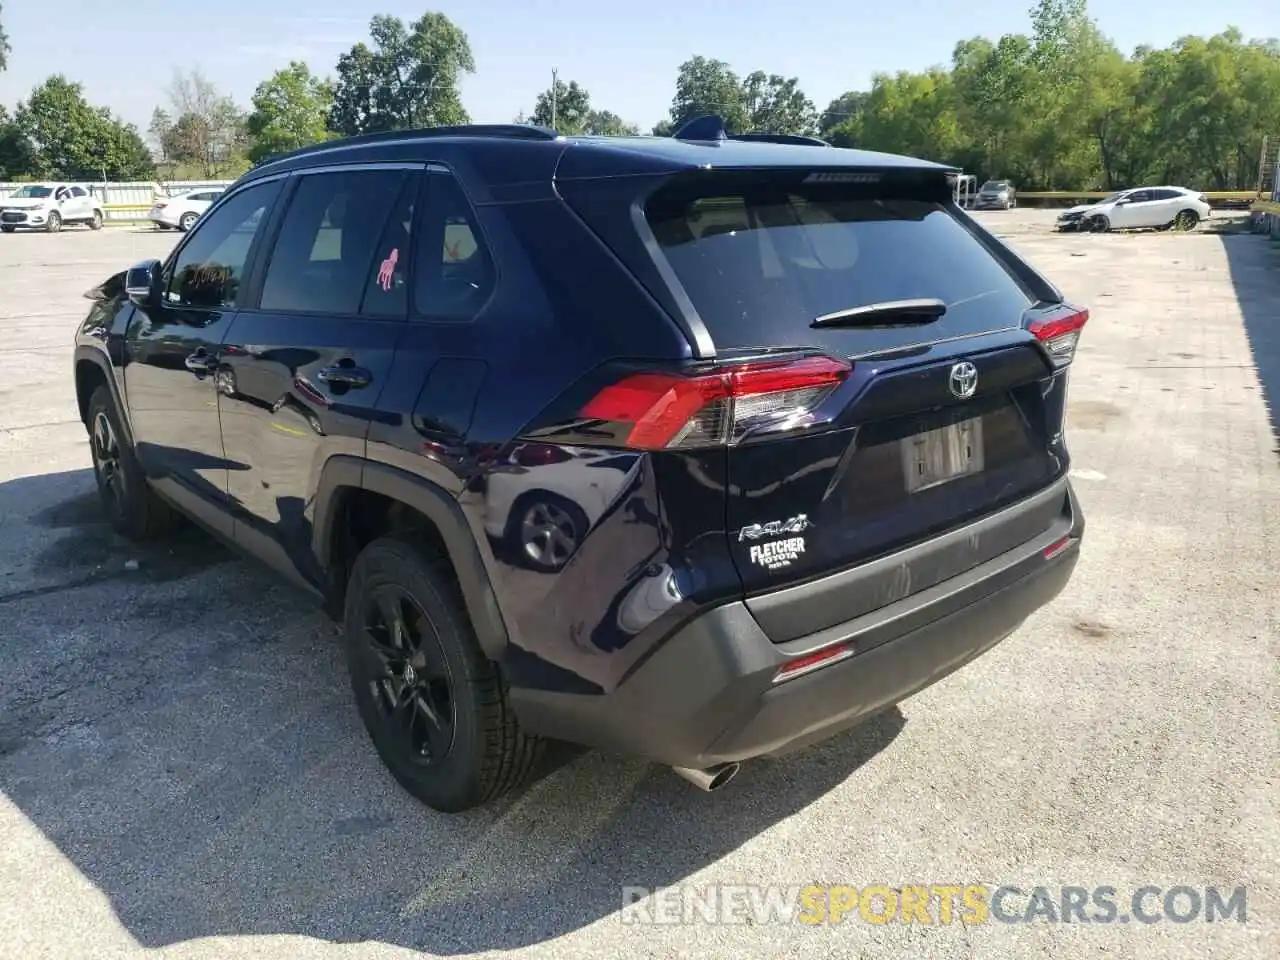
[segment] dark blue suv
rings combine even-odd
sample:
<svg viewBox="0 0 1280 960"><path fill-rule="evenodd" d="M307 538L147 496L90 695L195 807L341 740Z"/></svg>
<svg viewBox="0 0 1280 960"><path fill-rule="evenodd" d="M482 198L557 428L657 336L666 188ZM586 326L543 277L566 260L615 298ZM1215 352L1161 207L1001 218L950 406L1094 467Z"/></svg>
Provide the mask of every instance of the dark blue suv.
<svg viewBox="0 0 1280 960"><path fill-rule="evenodd" d="M706 790L727 783L743 760L793 750L856 724L955 670L996 643L1065 587L1077 560L1084 522L1069 482L1063 427L1069 369L1086 314L954 204L949 167L762 133L731 137L713 117L668 138L567 138L537 127L479 126L398 132L330 142L270 160L236 181L165 260L141 263L98 286L75 348L75 383L103 501L117 530L135 538L162 536L184 515L311 591L343 625L354 698L377 751L404 787L436 809L458 811L496 797L527 776L547 738L621 750L669 765Z"/></svg>

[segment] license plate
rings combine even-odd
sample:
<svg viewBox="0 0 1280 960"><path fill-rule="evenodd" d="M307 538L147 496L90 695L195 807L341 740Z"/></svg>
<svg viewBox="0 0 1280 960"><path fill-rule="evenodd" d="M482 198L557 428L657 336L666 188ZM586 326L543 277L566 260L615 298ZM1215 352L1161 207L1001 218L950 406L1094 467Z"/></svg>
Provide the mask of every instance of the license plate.
<svg viewBox="0 0 1280 960"><path fill-rule="evenodd" d="M908 493L915 493L966 476L978 473L983 469L984 457L981 416L904 438L901 443L905 485Z"/></svg>

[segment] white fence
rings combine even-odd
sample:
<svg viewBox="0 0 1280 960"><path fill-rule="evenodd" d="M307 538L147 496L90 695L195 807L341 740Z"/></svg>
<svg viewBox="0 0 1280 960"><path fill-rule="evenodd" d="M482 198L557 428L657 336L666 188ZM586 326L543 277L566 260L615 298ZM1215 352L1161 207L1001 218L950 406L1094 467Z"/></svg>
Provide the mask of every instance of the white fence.
<svg viewBox="0 0 1280 960"><path fill-rule="evenodd" d="M133 221L144 219L156 197L173 196L194 190L229 186L234 181L226 180L206 180L208 181L136 182L105 183L101 182L78 182L95 196L102 198L106 220ZM0 201L26 184L16 182L0 182Z"/></svg>

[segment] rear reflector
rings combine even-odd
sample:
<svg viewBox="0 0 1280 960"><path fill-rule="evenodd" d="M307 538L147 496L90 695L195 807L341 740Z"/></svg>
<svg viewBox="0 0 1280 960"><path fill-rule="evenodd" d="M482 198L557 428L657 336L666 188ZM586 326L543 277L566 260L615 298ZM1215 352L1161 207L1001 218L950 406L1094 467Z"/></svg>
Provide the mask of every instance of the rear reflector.
<svg viewBox="0 0 1280 960"><path fill-rule="evenodd" d="M1043 550L1043 559L1050 560L1061 554L1075 542L1075 538L1068 536L1058 541Z"/></svg>
<svg viewBox="0 0 1280 960"><path fill-rule="evenodd" d="M1053 318L1032 322L1028 329L1040 341L1055 367L1064 367L1071 362L1082 329L1089 319L1088 310L1073 310Z"/></svg>
<svg viewBox="0 0 1280 960"><path fill-rule="evenodd" d="M809 654L798 657L788 662L778 671L773 680L775 684L801 676L853 656L854 650L850 644L844 643L831 646Z"/></svg>
<svg viewBox="0 0 1280 960"><path fill-rule="evenodd" d="M690 376L670 373L638 373L602 389L582 410L582 417L611 422L626 430L624 444L635 449L689 448L731 444L760 426L796 422L797 426L848 376L852 366L846 361L824 356L811 356L793 360L737 364Z"/></svg>

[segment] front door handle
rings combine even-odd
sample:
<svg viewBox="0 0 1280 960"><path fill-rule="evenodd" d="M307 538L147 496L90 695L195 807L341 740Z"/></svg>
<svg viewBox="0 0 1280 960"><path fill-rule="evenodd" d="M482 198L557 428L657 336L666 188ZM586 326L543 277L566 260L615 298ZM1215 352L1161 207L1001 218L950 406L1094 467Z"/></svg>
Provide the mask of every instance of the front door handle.
<svg viewBox="0 0 1280 960"><path fill-rule="evenodd" d="M358 388L365 387L372 383L373 377L371 372L363 368L338 364L320 370L316 376L323 383L351 388Z"/></svg>
<svg viewBox="0 0 1280 960"><path fill-rule="evenodd" d="M217 358L201 349L185 358L184 362L187 369L192 372L200 375L209 373L214 369L217 363Z"/></svg>

